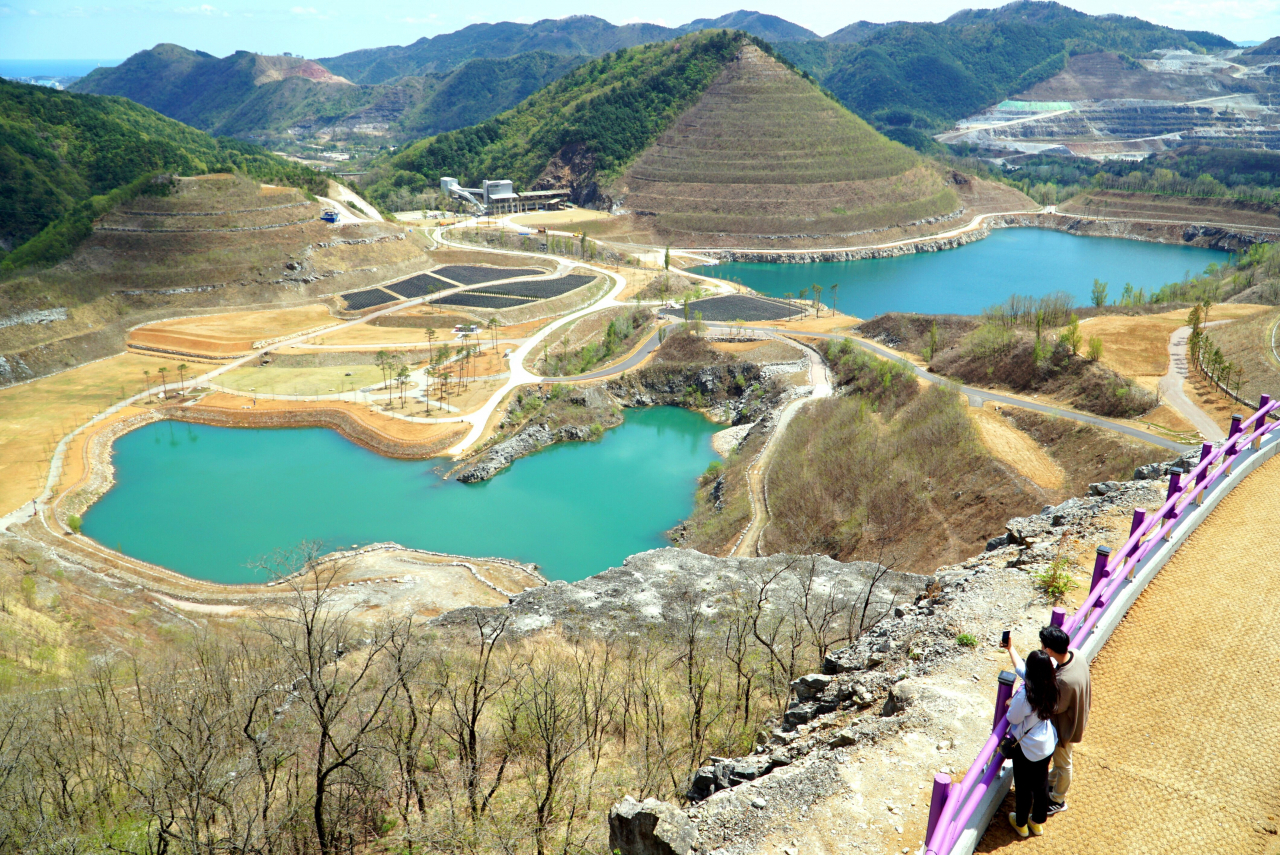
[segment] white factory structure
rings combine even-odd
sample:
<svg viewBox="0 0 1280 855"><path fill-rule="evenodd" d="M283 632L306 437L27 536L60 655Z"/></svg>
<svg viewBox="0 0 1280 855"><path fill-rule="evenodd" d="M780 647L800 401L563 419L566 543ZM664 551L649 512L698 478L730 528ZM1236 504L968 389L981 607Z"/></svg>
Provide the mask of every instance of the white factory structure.
<svg viewBox="0 0 1280 855"><path fill-rule="evenodd" d="M569 195L568 189L533 191L518 193L514 191L513 182L509 180L484 180L480 188L463 188L455 178L443 177L439 180L441 189L451 198L457 198L469 203L478 214L498 214L540 210L554 210L560 208Z"/></svg>

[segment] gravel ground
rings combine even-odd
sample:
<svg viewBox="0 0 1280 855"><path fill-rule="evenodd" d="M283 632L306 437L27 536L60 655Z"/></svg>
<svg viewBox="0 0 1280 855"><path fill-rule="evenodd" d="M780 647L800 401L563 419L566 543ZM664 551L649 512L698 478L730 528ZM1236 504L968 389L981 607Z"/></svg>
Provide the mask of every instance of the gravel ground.
<svg viewBox="0 0 1280 855"><path fill-rule="evenodd" d="M498 268L481 266L461 265L453 265L434 269L433 273L446 278L461 285L475 285L509 278L541 275L548 271L534 268Z"/></svg>
<svg viewBox="0 0 1280 855"><path fill-rule="evenodd" d="M691 319L695 312L701 312L703 321L728 322L739 320L751 322L779 320L801 314L800 310L783 302L747 295L735 295L708 298L689 303L689 311ZM679 309L677 314L683 311Z"/></svg>
<svg viewBox="0 0 1280 855"><path fill-rule="evenodd" d="M373 288L341 295L348 309L357 311L392 302L398 299L396 296L378 288Z"/></svg>
<svg viewBox="0 0 1280 855"><path fill-rule="evenodd" d="M475 289L474 293L483 293L540 299L556 297L577 289L595 280L597 276L573 274L554 279L507 283Z"/></svg>

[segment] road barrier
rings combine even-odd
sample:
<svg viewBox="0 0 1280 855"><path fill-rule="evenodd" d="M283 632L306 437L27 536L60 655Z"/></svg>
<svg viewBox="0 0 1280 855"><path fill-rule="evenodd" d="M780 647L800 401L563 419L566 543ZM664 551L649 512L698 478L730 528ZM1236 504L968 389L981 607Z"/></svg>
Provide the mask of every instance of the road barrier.
<svg viewBox="0 0 1280 855"><path fill-rule="evenodd" d="M1215 450L1211 443L1202 444L1199 463L1189 472L1172 468L1166 502L1154 512L1135 507L1130 534L1124 545L1114 552L1106 547L1098 547L1088 598L1069 619L1062 608L1053 609L1051 622L1069 632L1073 647L1092 660L1145 586L1208 513L1245 476L1280 449L1280 423L1267 419L1280 411L1280 403L1263 394L1256 411L1246 419L1234 415L1227 440ZM997 747L1010 726L1002 711L1013 690L1014 676L1003 671L999 681L992 733L960 783L953 783L949 775L935 775L924 850L927 855L968 855L972 853L1011 784L1012 772Z"/></svg>

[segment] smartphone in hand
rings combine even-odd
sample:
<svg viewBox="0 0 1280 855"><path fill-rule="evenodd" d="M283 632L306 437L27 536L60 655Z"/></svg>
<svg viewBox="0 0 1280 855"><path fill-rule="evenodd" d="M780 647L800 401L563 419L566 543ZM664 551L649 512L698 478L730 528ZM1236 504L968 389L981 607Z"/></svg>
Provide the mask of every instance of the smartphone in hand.
<svg viewBox="0 0 1280 855"><path fill-rule="evenodd" d="M1011 644L1011 630L1006 630L1002 632L1000 646L1004 649L1009 649Z"/></svg>

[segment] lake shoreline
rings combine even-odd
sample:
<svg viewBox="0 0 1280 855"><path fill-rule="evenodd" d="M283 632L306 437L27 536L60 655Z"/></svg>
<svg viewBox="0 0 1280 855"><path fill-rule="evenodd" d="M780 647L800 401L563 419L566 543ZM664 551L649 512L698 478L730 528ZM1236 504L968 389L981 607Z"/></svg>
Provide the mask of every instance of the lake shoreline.
<svg viewBox="0 0 1280 855"><path fill-rule="evenodd" d="M761 248L723 249L708 248L681 251L726 262L797 264L892 258L912 254L938 252L963 246L988 237L994 230L1008 228L1035 228L1064 232L1080 236L1101 237L1238 252L1256 243L1280 241L1280 230L1210 225L1095 218L1049 212L1044 213L983 214L963 230L949 234L921 237L888 245L806 250L770 250Z"/></svg>

